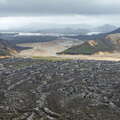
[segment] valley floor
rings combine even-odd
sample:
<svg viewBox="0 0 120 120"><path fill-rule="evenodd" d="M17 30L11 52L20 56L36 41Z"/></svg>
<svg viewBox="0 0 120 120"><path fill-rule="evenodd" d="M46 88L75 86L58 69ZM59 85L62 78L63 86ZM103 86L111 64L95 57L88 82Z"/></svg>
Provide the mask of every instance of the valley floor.
<svg viewBox="0 0 120 120"><path fill-rule="evenodd" d="M116 61L120 61L120 53L108 53L102 54L104 53L93 55L58 55L55 53L61 52L70 47L71 46L77 45L83 43L82 41L77 41L74 43L73 41L69 41L59 40L57 41L44 42L34 43L18 44L18 46L25 47L31 47L31 49L23 50L19 53L18 52L17 57L34 58L48 57L52 58L53 57L59 59L69 59L78 60L76 59L85 60L99 60Z"/></svg>
<svg viewBox="0 0 120 120"><path fill-rule="evenodd" d="M58 56L56 53L63 51L68 48L72 46L77 45L83 43L82 41L78 40L73 40L75 41L71 40L53 40L55 41L46 42L30 43L18 44L18 46L25 47L31 47L31 49L23 50L17 55L22 57L24 57L22 56L27 57L40 56L41 58L41 56L45 57L52 56Z"/></svg>

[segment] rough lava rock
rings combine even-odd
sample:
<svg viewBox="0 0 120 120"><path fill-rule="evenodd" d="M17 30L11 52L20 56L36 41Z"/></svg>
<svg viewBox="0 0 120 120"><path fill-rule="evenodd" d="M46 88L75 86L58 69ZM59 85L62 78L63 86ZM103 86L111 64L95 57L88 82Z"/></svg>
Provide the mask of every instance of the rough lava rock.
<svg viewBox="0 0 120 120"><path fill-rule="evenodd" d="M5 59L0 61L0 120L119 120L120 118L120 62L95 61L79 60L65 61L53 62L40 60L24 59Z"/></svg>

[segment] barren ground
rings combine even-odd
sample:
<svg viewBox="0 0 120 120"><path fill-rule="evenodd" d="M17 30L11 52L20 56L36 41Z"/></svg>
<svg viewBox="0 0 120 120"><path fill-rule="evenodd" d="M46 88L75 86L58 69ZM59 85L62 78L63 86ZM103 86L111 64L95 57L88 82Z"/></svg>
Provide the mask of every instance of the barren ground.
<svg viewBox="0 0 120 120"><path fill-rule="evenodd" d="M23 50L18 54L18 57L55 57L69 59L74 59L89 60L100 60L115 61L120 61L120 54L118 53L114 53L110 54L110 53L95 55L58 55L55 53L61 52L68 48L72 46L77 45L82 43L82 41L76 40L75 41L69 40L56 40L54 41L46 42L32 43L18 44L18 46L27 47L31 47L31 49Z"/></svg>
<svg viewBox="0 0 120 120"><path fill-rule="evenodd" d="M27 47L31 47L31 49L24 50L19 53L18 55L21 56L29 57L38 56L46 56L44 57L49 56L57 56L57 54L55 53L61 52L68 48L72 46L77 45L82 43L82 41L78 40L73 41L71 40L54 40L56 41L44 42L34 43L30 43L18 44L18 46Z"/></svg>

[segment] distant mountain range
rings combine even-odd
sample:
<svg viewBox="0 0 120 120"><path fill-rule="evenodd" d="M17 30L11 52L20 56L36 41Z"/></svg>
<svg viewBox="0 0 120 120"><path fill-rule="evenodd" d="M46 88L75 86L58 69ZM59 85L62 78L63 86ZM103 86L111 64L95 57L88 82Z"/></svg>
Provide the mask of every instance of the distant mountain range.
<svg viewBox="0 0 120 120"><path fill-rule="evenodd" d="M89 25L85 24L81 25L83 24L77 24L61 25L54 25L52 26L48 24L47 26L47 24L43 26L44 25L35 24L33 25L28 25L17 28L12 29L8 30L4 30L5 33L6 32L11 32L9 31L14 32L12 31L19 32L26 32L41 33L52 33L67 34L74 34L83 35L87 35L89 33L96 33L94 32L101 33L107 33L112 31L116 29L117 29L117 27L113 25L109 24L102 25L97 27L93 27ZM2 30L0 30L2 32L4 31Z"/></svg>
<svg viewBox="0 0 120 120"><path fill-rule="evenodd" d="M114 32L114 33L118 33L116 32L120 33L119 27L117 30L117 27L113 25L105 24L107 25L105 25L91 29L91 32L87 33L87 35L79 35L81 34L74 36L67 36L75 39L86 40L92 40L103 39L106 35L111 34Z"/></svg>
<svg viewBox="0 0 120 120"><path fill-rule="evenodd" d="M74 29L76 28L54 28L52 29L45 29L36 31L34 32L40 33L38 32L43 33L53 33L66 34L76 34L85 35L91 31L88 29L80 28Z"/></svg>
<svg viewBox="0 0 120 120"><path fill-rule="evenodd" d="M97 32L100 33L107 33L112 31L116 29L117 29L117 27L113 25L107 24L97 27L94 28L90 27L87 28L87 27L84 28L83 26L79 25L75 27L69 27L57 28L53 28L45 29L37 30L34 32L48 33L59 33L64 34L62 33L67 34L76 34L83 35L87 35L87 34L92 32L93 33Z"/></svg>
<svg viewBox="0 0 120 120"><path fill-rule="evenodd" d="M92 31L98 31L96 32L106 33L116 30L118 28L116 26L108 24L105 24L105 25L97 27L92 29Z"/></svg>

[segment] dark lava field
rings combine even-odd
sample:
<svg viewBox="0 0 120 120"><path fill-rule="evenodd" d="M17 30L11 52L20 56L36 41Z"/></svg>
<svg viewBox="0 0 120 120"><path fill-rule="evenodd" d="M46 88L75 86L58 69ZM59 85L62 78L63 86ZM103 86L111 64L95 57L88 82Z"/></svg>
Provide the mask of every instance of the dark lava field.
<svg viewBox="0 0 120 120"><path fill-rule="evenodd" d="M79 60L52 61L43 60L35 59L4 59L0 61L0 120L119 120L120 118L120 62L97 61Z"/></svg>

